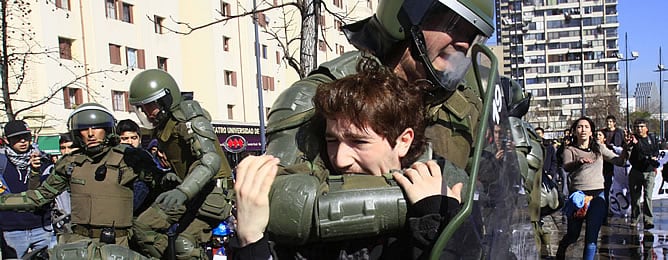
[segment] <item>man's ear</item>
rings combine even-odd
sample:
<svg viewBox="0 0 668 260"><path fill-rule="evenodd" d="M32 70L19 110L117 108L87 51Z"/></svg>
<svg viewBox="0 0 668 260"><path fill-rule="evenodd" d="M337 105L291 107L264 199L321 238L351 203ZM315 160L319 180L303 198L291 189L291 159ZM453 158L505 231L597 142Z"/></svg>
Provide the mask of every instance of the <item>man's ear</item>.
<svg viewBox="0 0 668 260"><path fill-rule="evenodd" d="M411 128L407 128L397 137L395 146L394 148L400 157L404 157L408 152L414 139L414 130Z"/></svg>

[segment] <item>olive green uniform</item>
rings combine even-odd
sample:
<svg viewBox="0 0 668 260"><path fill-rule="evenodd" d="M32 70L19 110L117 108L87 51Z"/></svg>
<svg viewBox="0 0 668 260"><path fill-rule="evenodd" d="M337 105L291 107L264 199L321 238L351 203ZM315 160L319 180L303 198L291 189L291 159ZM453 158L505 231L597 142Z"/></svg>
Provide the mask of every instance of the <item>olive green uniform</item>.
<svg viewBox="0 0 668 260"><path fill-rule="evenodd" d="M12 194L0 197L0 210L30 211L50 203L62 192L70 188L71 192L71 198L73 234L62 234L59 239L59 245L51 250L66 259L69 253L76 255L75 251L88 256L83 259L94 259L103 247L106 254L116 254L120 249L116 246L106 247L100 241L100 235L103 228L113 228L115 232L115 244L120 246L127 247L132 225L132 214L133 184L138 175L124 160L126 145L119 145L112 148L106 147L96 155L89 156L82 152L65 156L57 162L52 173L38 188L17 194ZM133 255L132 258L142 258L127 249L124 254Z"/></svg>
<svg viewBox="0 0 668 260"><path fill-rule="evenodd" d="M223 153L212 127L210 117L206 111L201 108L197 101L188 100L182 102L175 108L171 110L171 117L159 128L155 132L160 150L164 151L174 170L183 182L175 188L187 195L188 201L184 207L167 210L155 205L148 209L138 217L135 227L138 242L145 252L155 257L161 257L167 246L166 230L173 224L179 223L179 235L177 244L188 243L196 247L189 250L183 247L177 247L177 256L186 258L203 256L201 250L197 250L200 243L206 242L210 238L212 225L216 225L230 215L231 206L228 202L230 194L225 194L231 174L231 169ZM215 185L216 179L222 179L223 190Z"/></svg>

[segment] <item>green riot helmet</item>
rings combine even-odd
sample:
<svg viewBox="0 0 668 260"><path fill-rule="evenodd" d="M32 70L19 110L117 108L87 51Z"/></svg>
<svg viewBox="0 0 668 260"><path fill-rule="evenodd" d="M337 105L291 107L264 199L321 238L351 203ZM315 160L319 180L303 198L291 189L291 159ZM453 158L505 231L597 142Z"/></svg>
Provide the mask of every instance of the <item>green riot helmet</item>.
<svg viewBox="0 0 668 260"><path fill-rule="evenodd" d="M345 27L344 29L351 43L360 49L371 51L382 60L397 60L388 56L397 55L392 51L392 47L405 40L409 41L412 56L417 62L422 64L426 73L426 78L436 87L436 92L446 91L450 92L454 91L469 67L470 61L467 51L457 47L455 53L449 52L445 58L450 64L457 64L440 70L435 68L429 55L423 31L439 31L447 33L456 42L466 42L471 46L476 43L484 43L494 30L493 21L494 3L490 0L380 0L377 10L373 17Z"/></svg>
<svg viewBox="0 0 668 260"><path fill-rule="evenodd" d="M69 116L67 125L75 145L82 147L86 150L91 150L85 143L82 138L80 131L93 128L96 129L100 128L105 130L105 136L100 145L96 146L101 148L103 146L115 145L114 130L116 121L112 113L103 106L96 103L86 103L77 107Z"/></svg>
<svg viewBox="0 0 668 260"><path fill-rule="evenodd" d="M506 76L501 76L500 79L502 89L506 99L507 108L510 116L521 118L527 113L530 105L530 101L532 96L531 93L525 93L521 85L516 81Z"/></svg>
<svg viewBox="0 0 668 260"><path fill-rule="evenodd" d="M174 78L163 70L155 69L150 69L140 73L134 77L130 85L129 96L129 100L130 104L136 107L136 114L144 126L150 129L159 125L169 117L170 111L178 106L181 101L181 94L178 86Z"/></svg>

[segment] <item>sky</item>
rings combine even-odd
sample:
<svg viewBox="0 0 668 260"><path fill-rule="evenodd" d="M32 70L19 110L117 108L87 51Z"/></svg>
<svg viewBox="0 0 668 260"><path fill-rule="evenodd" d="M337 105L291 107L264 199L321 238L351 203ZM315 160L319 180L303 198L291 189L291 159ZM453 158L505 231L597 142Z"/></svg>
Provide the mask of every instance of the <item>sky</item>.
<svg viewBox="0 0 668 260"><path fill-rule="evenodd" d="M654 82L658 88L659 84L659 73L655 71L659 62L659 48L662 47L662 62L667 69L668 67L668 18L668 1L664 0L619 0L617 9L618 11L618 18L620 26L618 30L619 36L619 48L620 52L624 52L626 47L624 40L624 34L628 33L628 51L630 56L631 51L635 51L639 52L639 58L633 61L628 61L629 69L629 93L632 97L637 82ZM622 85L625 83L625 66L623 62L619 64L620 72L620 81ZM661 94L664 102L668 99L668 91ZM663 79L668 81L668 71L663 73ZM664 90L668 90L668 82L663 81ZM665 102L663 106L663 112L668 111L667 106Z"/></svg>

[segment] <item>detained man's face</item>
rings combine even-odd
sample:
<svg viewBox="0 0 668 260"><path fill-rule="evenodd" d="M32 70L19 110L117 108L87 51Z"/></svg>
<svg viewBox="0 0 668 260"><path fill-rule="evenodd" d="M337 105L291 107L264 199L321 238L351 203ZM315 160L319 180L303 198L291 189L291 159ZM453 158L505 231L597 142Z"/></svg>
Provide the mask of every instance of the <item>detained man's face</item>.
<svg viewBox="0 0 668 260"><path fill-rule="evenodd" d="M136 132L128 131L124 131L120 136L120 143L127 144L133 147L134 148L138 148L140 143L140 137L138 133Z"/></svg>
<svg viewBox="0 0 668 260"><path fill-rule="evenodd" d="M381 137L370 128L359 129L351 123L340 120L332 120L328 119L326 123L326 133L327 151L329 159L338 172L344 174L364 174L380 176L384 173L388 173L393 169L401 169L401 165L400 158L406 155L408 149L402 149L399 144L392 148L389 142L385 137Z"/></svg>
<svg viewBox="0 0 668 260"><path fill-rule="evenodd" d="M97 146L103 143L106 135L106 131L102 128L87 128L89 129L80 130L80 134L83 141L84 145L89 148Z"/></svg>

